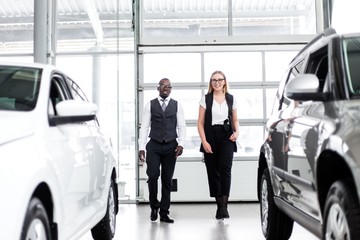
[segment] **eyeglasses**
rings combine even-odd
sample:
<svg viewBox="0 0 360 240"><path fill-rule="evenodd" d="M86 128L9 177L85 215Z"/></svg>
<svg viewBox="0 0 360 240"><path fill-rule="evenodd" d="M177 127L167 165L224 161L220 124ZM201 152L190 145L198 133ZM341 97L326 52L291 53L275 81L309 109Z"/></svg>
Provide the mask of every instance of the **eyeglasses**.
<svg viewBox="0 0 360 240"><path fill-rule="evenodd" d="M173 86L169 85L162 84L158 86L162 89L172 89L172 87Z"/></svg>
<svg viewBox="0 0 360 240"><path fill-rule="evenodd" d="M211 79L211 82L215 84L216 83L220 83L226 79L222 79L218 78L220 79Z"/></svg>

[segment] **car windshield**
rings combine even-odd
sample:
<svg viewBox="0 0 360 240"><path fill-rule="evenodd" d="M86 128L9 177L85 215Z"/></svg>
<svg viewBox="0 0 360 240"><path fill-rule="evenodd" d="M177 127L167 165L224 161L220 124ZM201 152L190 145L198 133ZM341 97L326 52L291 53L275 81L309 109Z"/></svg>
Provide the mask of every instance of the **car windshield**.
<svg viewBox="0 0 360 240"><path fill-rule="evenodd" d="M42 71L41 69L26 67L0 66L0 110L25 111L30 111L34 109L36 105L39 90Z"/></svg>
<svg viewBox="0 0 360 240"><path fill-rule="evenodd" d="M358 35L357 37L353 37L345 38L344 41L344 53L345 65L348 79L349 83L350 92L354 95L360 95L360 38Z"/></svg>

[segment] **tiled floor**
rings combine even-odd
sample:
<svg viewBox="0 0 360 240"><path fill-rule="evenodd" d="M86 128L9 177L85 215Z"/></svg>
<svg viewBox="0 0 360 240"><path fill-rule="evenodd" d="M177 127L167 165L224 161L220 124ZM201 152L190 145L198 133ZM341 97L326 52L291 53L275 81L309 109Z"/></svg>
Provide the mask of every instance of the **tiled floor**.
<svg viewBox="0 0 360 240"><path fill-rule="evenodd" d="M157 221L151 222L149 218L150 211L148 204L120 204L120 211L117 220L117 230L114 240L121 240L125 239L129 240L264 240L260 226L259 203L231 203L229 206L230 219L222 220L216 220L214 216L216 208L215 204L207 203L182 204L176 203L172 203L169 216L175 220L175 224L168 224ZM295 223L291 240L319 240L315 236L308 232ZM79 240L92 240L90 233Z"/></svg>

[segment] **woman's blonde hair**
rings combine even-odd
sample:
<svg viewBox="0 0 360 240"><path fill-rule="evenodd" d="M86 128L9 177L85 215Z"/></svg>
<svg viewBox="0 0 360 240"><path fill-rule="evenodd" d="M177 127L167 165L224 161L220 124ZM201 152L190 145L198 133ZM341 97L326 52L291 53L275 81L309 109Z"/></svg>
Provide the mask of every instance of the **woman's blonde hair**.
<svg viewBox="0 0 360 240"><path fill-rule="evenodd" d="M212 93L214 90L213 85L212 87L211 81L212 77L216 74L219 74L223 76L225 83L223 87L223 91L224 93L228 93L228 85L225 74L222 71L218 70L217 70L212 73L210 78L209 81L208 89L208 93Z"/></svg>

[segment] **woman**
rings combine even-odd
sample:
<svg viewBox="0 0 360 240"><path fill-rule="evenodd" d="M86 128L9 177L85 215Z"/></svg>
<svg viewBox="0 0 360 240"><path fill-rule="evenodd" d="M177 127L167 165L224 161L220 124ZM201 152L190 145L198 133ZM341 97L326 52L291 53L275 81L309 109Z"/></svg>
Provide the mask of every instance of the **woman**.
<svg viewBox="0 0 360 240"><path fill-rule="evenodd" d="M224 73L220 71L215 71L211 76L208 88L208 93L202 97L200 103L198 121L198 130L201 140L201 144L200 151L203 152L207 171L210 196L215 198L217 204L216 219L229 218L229 214L227 209L228 199L230 191L231 179L231 171L233 158L233 154L237 151L236 142L239 132L239 127L237 115L237 104L234 97L228 93L228 84Z"/></svg>

